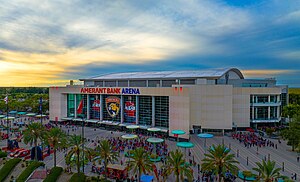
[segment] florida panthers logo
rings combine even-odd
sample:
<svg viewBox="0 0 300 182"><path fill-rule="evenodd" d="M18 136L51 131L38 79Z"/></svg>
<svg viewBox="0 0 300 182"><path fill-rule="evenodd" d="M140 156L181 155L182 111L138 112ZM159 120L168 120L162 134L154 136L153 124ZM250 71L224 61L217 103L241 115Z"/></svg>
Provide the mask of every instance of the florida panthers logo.
<svg viewBox="0 0 300 182"><path fill-rule="evenodd" d="M115 117L118 115L120 108L120 98L113 96L111 96L105 99L106 103L106 108L109 115L114 118Z"/></svg>

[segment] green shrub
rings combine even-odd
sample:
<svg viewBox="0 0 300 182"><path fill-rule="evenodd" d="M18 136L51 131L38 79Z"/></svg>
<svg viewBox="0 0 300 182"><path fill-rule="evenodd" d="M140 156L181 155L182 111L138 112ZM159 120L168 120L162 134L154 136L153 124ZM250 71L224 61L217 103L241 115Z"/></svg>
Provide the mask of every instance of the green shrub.
<svg viewBox="0 0 300 182"><path fill-rule="evenodd" d="M0 158L2 158L7 157L7 153L2 151L0 151Z"/></svg>
<svg viewBox="0 0 300 182"><path fill-rule="evenodd" d="M21 160L22 159L17 158L16 159L12 159L6 162L4 166L1 168L0 172L1 176L0 174L0 180L1 182L5 180L6 178L14 168Z"/></svg>
<svg viewBox="0 0 300 182"><path fill-rule="evenodd" d="M16 181L19 182L25 182L26 180L34 170L40 166L42 166L45 164L42 162L35 161L31 162L29 166L23 171L17 179Z"/></svg>
<svg viewBox="0 0 300 182"><path fill-rule="evenodd" d="M61 174L63 170L63 168L61 167L53 167L50 172L50 173L43 182L53 182L57 181L58 178Z"/></svg>
<svg viewBox="0 0 300 182"><path fill-rule="evenodd" d="M85 182L86 176L82 173L74 173L69 181L70 182Z"/></svg>

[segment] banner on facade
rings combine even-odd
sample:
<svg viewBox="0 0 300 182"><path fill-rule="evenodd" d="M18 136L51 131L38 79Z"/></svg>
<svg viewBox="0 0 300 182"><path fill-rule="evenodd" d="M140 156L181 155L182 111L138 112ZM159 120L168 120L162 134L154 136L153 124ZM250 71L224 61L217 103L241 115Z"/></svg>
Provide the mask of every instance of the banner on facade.
<svg viewBox="0 0 300 182"><path fill-rule="evenodd" d="M100 111L101 103L100 105L100 101L101 100L98 99L94 100L92 107L93 110L96 111Z"/></svg>
<svg viewBox="0 0 300 182"><path fill-rule="evenodd" d="M120 98L113 96L109 96L111 97L107 97L105 100L106 104L106 108L109 115L114 118L115 117L118 115L120 108Z"/></svg>
<svg viewBox="0 0 300 182"><path fill-rule="evenodd" d="M135 107L135 103L131 101L126 101L125 104L125 112L128 117L135 117L136 108Z"/></svg>

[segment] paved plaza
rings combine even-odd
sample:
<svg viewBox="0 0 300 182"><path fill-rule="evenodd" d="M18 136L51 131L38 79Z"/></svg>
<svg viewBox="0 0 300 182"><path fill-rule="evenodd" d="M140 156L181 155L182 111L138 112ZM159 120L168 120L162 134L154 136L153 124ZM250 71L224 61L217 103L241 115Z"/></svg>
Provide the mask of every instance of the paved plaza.
<svg viewBox="0 0 300 182"><path fill-rule="evenodd" d="M217 136L213 138L206 139L206 144L207 148L212 145L216 145L224 143L226 147L231 148L231 153L235 154L236 158L240 163L238 166L240 170L250 170L256 166L255 162L260 162L264 159L268 159L270 156L270 159L276 161L277 167L284 167L284 171L281 171L282 174L290 177L297 172L297 181L300 181L300 164L297 160L297 153L290 151L291 147L286 145L286 141L282 141L279 144L277 140L269 139L277 145L277 149L272 147L259 147L257 153L257 146L248 148L244 146L244 144L234 139L230 136ZM112 135L110 131L104 130L97 128L85 127L85 138L89 139L90 142L86 142L85 147L94 148L94 143L91 142L93 140L109 138L114 137L119 137L125 133L114 131ZM186 155L189 161L194 155L194 159L197 164L204 158L205 149L204 144L204 139L199 138L195 133L190 136L190 141L195 144L194 148L190 149L191 153L191 156L188 155L188 149ZM62 150L57 153L57 165L60 166L65 167L64 158L65 154ZM77 130L72 131L72 129L62 126L61 128L67 132L68 129L70 134L81 134L83 128L79 127ZM53 167L53 160L52 155L50 157L46 157L44 161L48 169ZM177 149L175 141L166 140L165 142L168 144L169 151ZM98 175L91 172L91 163L85 167L85 171L87 175L92 176ZM194 178L198 179L197 166L192 169L194 169ZM6 146L6 140L0 142L0 146L2 147ZM121 154L121 159L116 163L120 163L121 160L125 161L127 159ZM20 147L24 147L29 148L29 145L25 146L26 145L20 143ZM159 169L162 163L157 163L158 169ZM73 171L76 171L74 167ZM247 162L247 157L248 159L248 165Z"/></svg>

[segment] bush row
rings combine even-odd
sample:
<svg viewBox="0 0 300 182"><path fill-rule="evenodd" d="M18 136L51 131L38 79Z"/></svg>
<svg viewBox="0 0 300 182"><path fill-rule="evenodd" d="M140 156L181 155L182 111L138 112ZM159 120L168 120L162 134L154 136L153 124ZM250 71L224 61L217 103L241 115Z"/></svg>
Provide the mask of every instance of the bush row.
<svg viewBox="0 0 300 182"><path fill-rule="evenodd" d="M0 151L0 158L2 158L7 157L7 153L2 151Z"/></svg>
<svg viewBox="0 0 300 182"><path fill-rule="evenodd" d="M16 181L19 182L25 182L26 180L34 170L40 166L42 166L45 164L42 162L35 161L31 162L29 166L23 171L17 179Z"/></svg>
<svg viewBox="0 0 300 182"><path fill-rule="evenodd" d="M44 180L43 182L56 182L58 178L61 174L63 170L63 168L61 167L53 167L51 170L49 175L47 175L47 176Z"/></svg>
<svg viewBox="0 0 300 182"><path fill-rule="evenodd" d="M86 176L82 173L74 173L70 179L69 182L85 182Z"/></svg>
<svg viewBox="0 0 300 182"><path fill-rule="evenodd" d="M6 162L4 166L1 168L0 173L0 182L4 181L6 178L14 168L21 160L22 159L16 158L14 159L12 159Z"/></svg>

